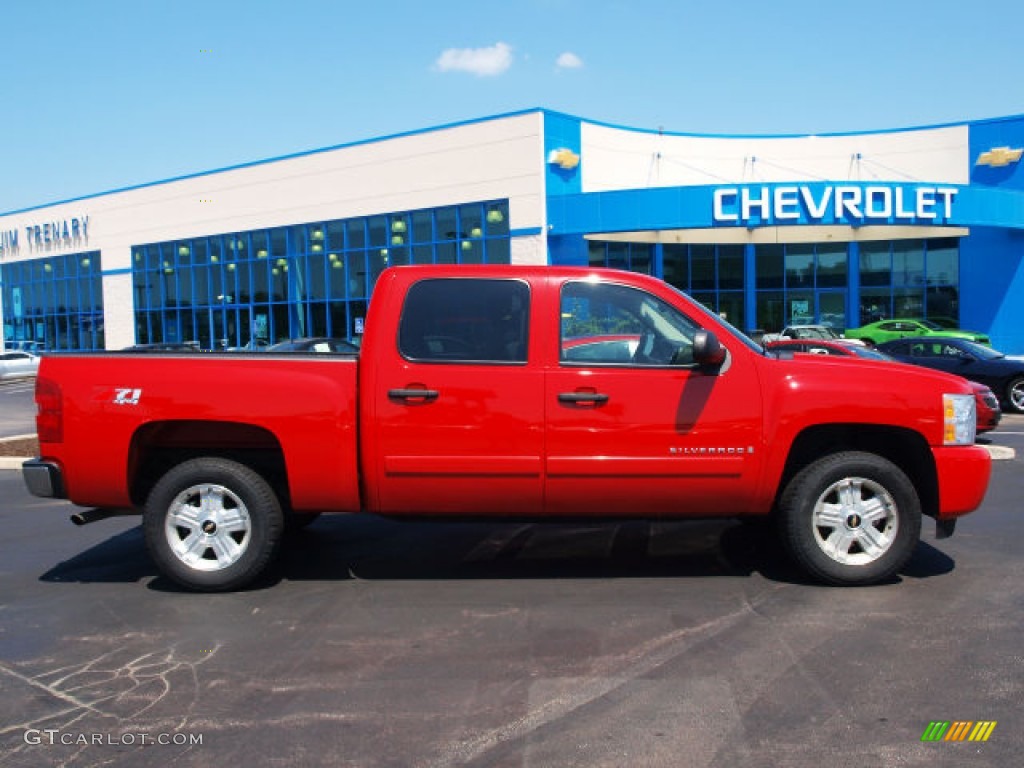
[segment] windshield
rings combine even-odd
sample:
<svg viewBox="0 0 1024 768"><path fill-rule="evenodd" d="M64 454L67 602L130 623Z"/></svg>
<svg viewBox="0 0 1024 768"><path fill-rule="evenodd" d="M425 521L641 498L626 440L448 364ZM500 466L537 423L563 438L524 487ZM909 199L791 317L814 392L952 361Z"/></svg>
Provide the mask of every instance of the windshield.
<svg viewBox="0 0 1024 768"><path fill-rule="evenodd" d="M823 326L796 326L791 329L794 338L801 339L812 339L833 340L842 338L840 335L830 328ZM790 335L787 332L782 335Z"/></svg>
<svg viewBox="0 0 1024 768"><path fill-rule="evenodd" d="M894 358L886 354L865 346L851 346L849 348L851 352L855 355L865 359L892 361L895 359Z"/></svg>
<svg viewBox="0 0 1024 768"><path fill-rule="evenodd" d="M962 347L981 360L992 360L1004 358L1006 354L990 348L970 341L961 341Z"/></svg>
<svg viewBox="0 0 1024 768"><path fill-rule="evenodd" d="M918 323L933 331L939 331L944 330L943 327L936 323L929 320L919 320Z"/></svg>

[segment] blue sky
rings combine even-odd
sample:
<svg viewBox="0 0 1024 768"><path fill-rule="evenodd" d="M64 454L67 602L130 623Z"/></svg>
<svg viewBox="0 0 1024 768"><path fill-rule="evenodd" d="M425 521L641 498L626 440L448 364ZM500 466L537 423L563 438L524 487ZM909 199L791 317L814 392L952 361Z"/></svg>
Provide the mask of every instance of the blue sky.
<svg viewBox="0 0 1024 768"><path fill-rule="evenodd" d="M343 0L4 0L0 20L4 40L0 46L0 212L297 152L538 106L620 125L692 133L772 135L859 131L938 124L1024 113L1020 0L735 0L727 2L683 0L452 0L375 2Z"/></svg>

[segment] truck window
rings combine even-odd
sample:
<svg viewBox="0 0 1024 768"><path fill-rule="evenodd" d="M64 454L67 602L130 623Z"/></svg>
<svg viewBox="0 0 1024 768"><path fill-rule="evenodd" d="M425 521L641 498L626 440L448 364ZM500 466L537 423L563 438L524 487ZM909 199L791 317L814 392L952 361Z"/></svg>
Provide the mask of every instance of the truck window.
<svg viewBox="0 0 1024 768"><path fill-rule="evenodd" d="M412 285L406 297L401 316L398 341L400 354L409 361L423 362L526 363L529 329L530 288L524 281L510 279L440 278L422 280Z"/></svg>
<svg viewBox="0 0 1024 768"><path fill-rule="evenodd" d="M562 289L561 306L561 361L566 364L596 364L658 366L689 364L693 362L692 343L698 326L672 306L644 291L620 285L579 281L567 283Z"/></svg>

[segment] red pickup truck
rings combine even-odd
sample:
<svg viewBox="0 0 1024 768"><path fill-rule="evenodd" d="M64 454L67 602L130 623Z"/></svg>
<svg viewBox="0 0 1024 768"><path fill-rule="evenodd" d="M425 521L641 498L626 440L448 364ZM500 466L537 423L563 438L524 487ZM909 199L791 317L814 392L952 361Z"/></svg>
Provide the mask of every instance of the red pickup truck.
<svg viewBox="0 0 1024 768"><path fill-rule="evenodd" d="M632 273L580 268L435 266L386 269L375 287L360 355L166 354L106 353L44 356L36 383L40 457L25 463L22 473L31 493L96 508L76 515L79 522L140 510L148 550L162 573L192 590L236 589L258 577L275 558L287 522L301 523L323 512L367 512L395 518L665 518L773 516L787 550L811 576L828 583L857 586L889 578L903 565L918 543L922 514L935 518L939 537L951 535L957 518L979 507L988 486L991 458L975 443L975 401L965 380L921 368L868 361L784 358L766 351L663 281Z"/></svg>

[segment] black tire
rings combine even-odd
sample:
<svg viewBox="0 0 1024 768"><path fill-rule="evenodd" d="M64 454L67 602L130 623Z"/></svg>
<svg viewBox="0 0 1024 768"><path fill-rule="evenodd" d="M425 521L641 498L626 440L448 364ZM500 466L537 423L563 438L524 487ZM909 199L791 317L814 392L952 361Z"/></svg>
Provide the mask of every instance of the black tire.
<svg viewBox="0 0 1024 768"><path fill-rule="evenodd" d="M1008 410L1014 413L1024 413L1024 376L1018 376L1009 382L1006 387L1005 398L1006 405Z"/></svg>
<svg viewBox="0 0 1024 768"><path fill-rule="evenodd" d="M196 591L212 592L235 590L250 584L261 575L276 556L282 538L284 519L278 498L263 477L245 465L224 458L204 457L187 461L172 468L153 487L144 506L143 527L147 549L162 574L183 586Z"/></svg>
<svg viewBox="0 0 1024 768"><path fill-rule="evenodd" d="M921 524L921 508L917 492L908 477L893 463L875 454L850 451L827 456L801 469L788 484L779 501L779 522L783 541L797 563L812 577L826 583L843 586L867 585L888 579L895 575L911 556L919 540Z"/></svg>

